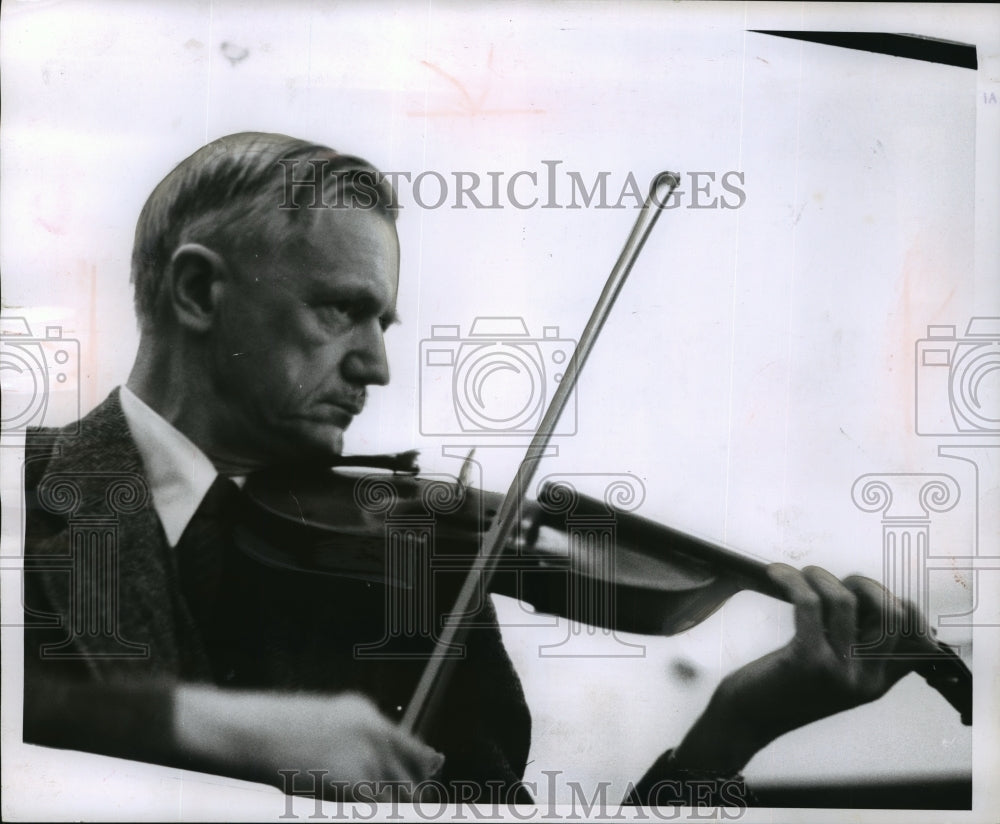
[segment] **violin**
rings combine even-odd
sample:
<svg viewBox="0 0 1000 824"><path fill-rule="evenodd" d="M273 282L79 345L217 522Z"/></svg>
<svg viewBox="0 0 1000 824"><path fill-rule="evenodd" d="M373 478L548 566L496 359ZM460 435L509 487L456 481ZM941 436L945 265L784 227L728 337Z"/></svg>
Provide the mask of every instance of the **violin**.
<svg viewBox="0 0 1000 824"><path fill-rule="evenodd" d="M718 610L734 593L747 589L782 599L782 593L767 576L764 563L578 492L567 482L544 482L536 499L521 502L518 522L484 591L518 598L543 613L559 616L597 627L639 634L670 636L692 628ZM242 551L265 566L371 582L406 591L414 587L412 571L386 544L405 527L432 526L423 537L433 545L411 547L409 551L425 553L424 563L441 572L467 567L477 555L502 501L502 494L477 489L454 477L420 477L413 452L403 453L406 469L387 474L351 472L338 468L260 472L249 477L243 491L250 505L239 528ZM613 546L595 546L595 539L613 538Z"/></svg>
<svg viewBox="0 0 1000 824"><path fill-rule="evenodd" d="M565 482L544 482L533 499L521 501L516 524L491 575L478 574L479 599L488 592L516 598L540 612L608 630L668 637L692 628L719 610L733 594L747 590L787 601L785 593L773 584L762 561L615 506L615 502L586 496ZM458 478L419 476L414 452L399 455L355 459L358 464L392 469L391 473L332 468L260 472L249 476L243 490L248 508L236 535L241 551L263 565L302 573L357 579L398 591L388 599L413 599L412 608L400 607L402 613L415 612L427 597L428 570L443 574L468 569L481 554L483 541L499 512L504 495L471 487ZM914 628L907 652L915 670L960 713L963 724L972 724L972 677L969 668L951 647Z"/></svg>
<svg viewBox="0 0 1000 824"><path fill-rule="evenodd" d="M469 488L464 470L457 479L419 478L413 453L373 459L341 459L339 468L271 470L248 477L244 490L248 511L244 526L237 529L237 543L246 554L266 565L307 573L352 578L378 584L401 597L426 598L430 572L455 568L463 580L400 725L408 731L423 734L433 717L457 656L452 654L488 592L509 595L531 604L537 610L611 630L656 635L672 635L695 626L721 607L734 594L744 589L787 600L767 575L765 563L589 497L564 484L542 484L533 502L527 498L538 464L599 333L665 203L680 181L676 172L657 175L506 495ZM972 674L954 650L915 625L891 657L903 658L956 708L967 726L972 720ZM391 474L361 473L344 468L350 465L391 470ZM867 653L878 655L877 643Z"/></svg>

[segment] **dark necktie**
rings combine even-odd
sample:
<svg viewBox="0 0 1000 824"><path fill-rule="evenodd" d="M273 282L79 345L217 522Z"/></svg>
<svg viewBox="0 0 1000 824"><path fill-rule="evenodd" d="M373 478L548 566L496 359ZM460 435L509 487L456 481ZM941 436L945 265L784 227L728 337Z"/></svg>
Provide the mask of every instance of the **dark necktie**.
<svg viewBox="0 0 1000 824"><path fill-rule="evenodd" d="M241 496L239 489L231 479L218 474L184 531L177 546L177 554L182 590L194 617L209 647L210 656L223 609L222 602L224 570L234 548L233 533Z"/></svg>

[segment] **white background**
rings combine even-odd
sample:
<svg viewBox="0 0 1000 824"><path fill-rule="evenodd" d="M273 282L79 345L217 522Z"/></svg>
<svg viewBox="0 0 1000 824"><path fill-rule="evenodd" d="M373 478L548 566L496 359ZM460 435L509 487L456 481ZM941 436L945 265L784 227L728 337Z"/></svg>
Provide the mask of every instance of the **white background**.
<svg viewBox="0 0 1000 824"><path fill-rule="evenodd" d="M971 555L997 482L996 460L977 470L936 451L947 440L915 434L915 345L933 323L965 327L970 316L1000 315L997 218L1000 70L997 8L615 3L498 5L266 2L7 3L3 23L2 265L5 315L26 316L36 332L55 323L80 343L79 399L87 411L127 377L137 341L127 277L134 221L149 191L175 163L207 141L240 130L280 131L364 156L387 172L437 171L453 182L442 208L422 208L402 183L400 326L388 334L393 377L350 431L347 452L422 450L424 468L457 472L440 447L478 441L421 434L421 405L451 403L446 387L421 377L417 352L435 324L469 326L476 316L520 316L535 337L548 325L576 339L635 216L635 208L522 209L454 209L454 172L537 172L544 201L544 160L561 160L559 202L569 203L568 170L590 182L606 171L611 204L630 172L644 186L661 169L743 174L746 202L738 209L692 209L689 179L681 207L664 213L609 321L578 388L576 431L540 472L634 473L646 489L642 513L767 558L881 577L881 515L861 512L850 499L853 482L865 473L947 473L963 490L958 506L932 518L931 543L936 552ZM627 640L646 645L641 659L615 659L615 639L592 638L589 658L541 659L537 648L563 638L567 628L507 627L505 637L523 679L535 725L528 777L544 791L544 770L563 769L565 779L614 781L613 798L690 725L722 674L788 640L791 609L745 593L700 627L680 638ZM975 758L978 794L996 772L995 666L978 656L976 731L913 675L880 702L788 735L757 756L745 772L754 781L961 775ZM4 816L268 816L284 811L280 795L249 788L218 808L204 790L238 783L17 745L19 680L4 666ZM752 34L754 28L892 31L978 44L979 71ZM931 617L971 608L971 574L931 575ZM505 487L520 455L515 448L479 451L485 486ZM996 651L996 627L945 626L940 636L970 652ZM996 619L996 572L982 574L979 622ZM5 495L5 555L16 540L16 510ZM16 606L16 575L4 574L5 611ZM18 630L5 630L3 654L17 660ZM17 462L4 450L5 481L17 488ZM980 535L979 554L999 555L994 534ZM514 602L500 601L501 615L514 624L523 617ZM987 403L1000 403L994 372L982 389ZM72 790L52 798L42 779ZM678 661L696 673L687 681L675 677ZM600 493L598 476L580 485Z"/></svg>

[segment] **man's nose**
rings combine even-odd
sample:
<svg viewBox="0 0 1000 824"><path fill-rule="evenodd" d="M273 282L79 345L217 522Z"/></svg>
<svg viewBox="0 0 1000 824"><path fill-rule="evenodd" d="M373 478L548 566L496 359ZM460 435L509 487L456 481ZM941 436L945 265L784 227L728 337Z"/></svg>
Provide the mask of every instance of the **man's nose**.
<svg viewBox="0 0 1000 824"><path fill-rule="evenodd" d="M352 383L366 385L386 385L389 381L390 375L384 342L384 333L380 323L377 321L359 331L356 343L348 353L343 362L343 376Z"/></svg>

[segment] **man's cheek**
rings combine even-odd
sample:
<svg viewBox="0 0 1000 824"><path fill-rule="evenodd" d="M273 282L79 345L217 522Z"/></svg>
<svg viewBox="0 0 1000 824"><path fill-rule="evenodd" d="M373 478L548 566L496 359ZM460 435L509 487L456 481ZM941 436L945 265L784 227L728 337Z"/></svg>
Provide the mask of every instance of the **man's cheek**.
<svg viewBox="0 0 1000 824"><path fill-rule="evenodd" d="M299 413L306 412L320 401L322 397L320 376L315 369L311 370L302 364L296 363L286 364L279 381L273 382L270 391L273 403L290 413Z"/></svg>

